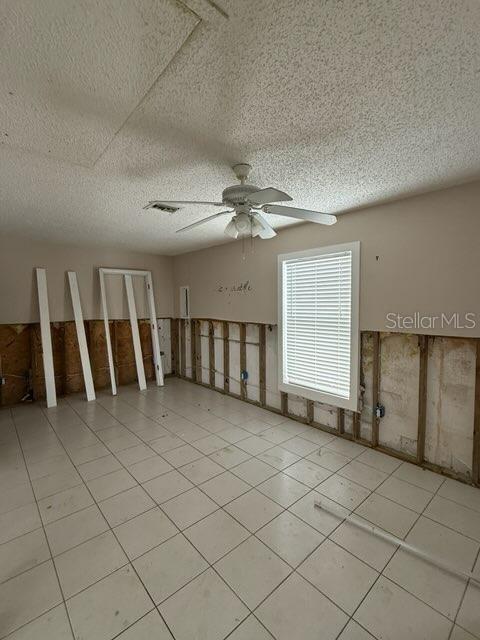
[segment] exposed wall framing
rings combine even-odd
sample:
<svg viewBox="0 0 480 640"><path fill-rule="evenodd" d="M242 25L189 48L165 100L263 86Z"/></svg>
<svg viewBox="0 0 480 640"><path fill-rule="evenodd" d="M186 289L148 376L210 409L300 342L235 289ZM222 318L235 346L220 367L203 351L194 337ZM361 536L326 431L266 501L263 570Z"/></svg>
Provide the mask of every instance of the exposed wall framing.
<svg viewBox="0 0 480 640"><path fill-rule="evenodd" d="M367 332L362 332L361 377L362 400L358 413L342 410L278 391L276 384L276 328L272 326L197 318L191 321L162 319L170 326L162 339L162 350L168 351L172 372L205 386L345 438L361 443L413 463L480 486L480 339ZM0 376L6 380L0 388L0 403L4 406L14 404L30 397L37 399L45 397L40 331L39 324L0 326ZM83 391L83 381L78 343L73 322L51 323L51 329L56 391L58 395ZM118 384L128 384L136 381L136 369L129 320L109 320L109 328L112 338L114 365ZM101 389L109 385L108 364L104 325L102 320L90 320L85 323L95 389ZM155 378L149 320L139 320L139 331L146 377L150 380ZM372 415L376 403L386 406L386 416L378 419L378 443L375 447ZM241 381L241 370L249 373L247 381Z"/></svg>
<svg viewBox="0 0 480 640"><path fill-rule="evenodd" d="M24 401L44 399L46 395L43 367L40 328L39 324L0 325L0 378L4 378L5 384L0 385L0 406L10 406ZM56 392L57 396L85 391L80 355L75 322L50 322ZM137 381L135 360L129 320L109 320L109 326L112 342L114 367L118 384L130 384ZM110 383L104 320L86 320L84 323L89 351L93 382L96 390L108 387ZM143 361L147 380L155 380L155 375L150 325L150 321L142 318L138 323ZM161 338L161 347L164 351L171 346ZM171 322L168 318L159 322Z"/></svg>
<svg viewBox="0 0 480 640"><path fill-rule="evenodd" d="M197 374L197 383L313 426L346 439L355 441L401 459L467 482L479 485L480 440L480 340L372 332L362 332L361 373L362 400L358 412L340 409L278 391L272 359L276 349L269 348L267 338L274 327L267 325L207 319L196 319L206 347L203 351L204 365L199 365L207 375L201 379ZM461 421L463 432L457 434L456 438L471 444L471 462L467 465L463 451L448 462L432 446L433 431L445 429L444 418L438 416L439 401L435 398L452 381L434 376L439 367L432 366L432 359L443 357L436 352L441 344L446 356L455 351L447 367L451 378L460 366L464 369L463 387L456 390L465 402ZM212 383L215 373L223 376L223 389ZM384 405L387 412L384 418L378 416L375 410L378 405ZM258 341L253 340L250 328L257 327ZM395 398L394 386L399 385L403 393ZM248 371L248 380L241 380L241 371ZM220 335L211 329L217 325L222 329ZM472 361L472 348L477 356ZM233 382L238 392L231 390ZM222 363L220 372L218 362Z"/></svg>

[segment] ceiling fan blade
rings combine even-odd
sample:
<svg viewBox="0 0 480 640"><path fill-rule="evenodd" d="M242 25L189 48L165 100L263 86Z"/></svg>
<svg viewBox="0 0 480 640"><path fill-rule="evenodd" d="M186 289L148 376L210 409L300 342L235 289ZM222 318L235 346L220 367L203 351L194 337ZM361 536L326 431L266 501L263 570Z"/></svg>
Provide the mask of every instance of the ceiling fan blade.
<svg viewBox="0 0 480 640"><path fill-rule="evenodd" d="M224 211L212 215L210 216L195 222L187 226L177 230L176 233L181 233L196 227L205 223L220 216L224 215L228 213L232 213L232 211Z"/></svg>
<svg viewBox="0 0 480 640"><path fill-rule="evenodd" d="M276 231L272 228L265 218L258 213L254 214L254 220L258 223L260 227L254 235L258 235L262 239L269 239L274 237L277 235Z"/></svg>
<svg viewBox="0 0 480 640"><path fill-rule="evenodd" d="M254 192L248 196L248 201L254 204L261 205L273 202L286 201L291 201L292 199L289 195L275 188L270 187Z"/></svg>
<svg viewBox="0 0 480 640"><path fill-rule="evenodd" d="M261 208L264 212L272 214L306 220L316 223L327 225L332 225L336 223L338 218L334 215L318 212L292 207L277 205L266 205Z"/></svg>
<svg viewBox="0 0 480 640"><path fill-rule="evenodd" d="M178 201L160 200L155 201L149 201L146 206L143 207L143 209L148 209L152 208L156 205L197 205L220 206L224 206L224 203L220 202L195 201Z"/></svg>

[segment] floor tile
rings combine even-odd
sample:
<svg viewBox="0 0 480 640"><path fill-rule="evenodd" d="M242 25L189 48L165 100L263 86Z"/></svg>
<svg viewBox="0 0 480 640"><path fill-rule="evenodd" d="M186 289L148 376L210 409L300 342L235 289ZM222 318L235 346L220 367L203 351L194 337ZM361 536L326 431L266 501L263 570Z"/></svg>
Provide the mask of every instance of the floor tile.
<svg viewBox="0 0 480 640"><path fill-rule="evenodd" d="M108 531L56 557L55 563L63 593L66 599L74 595L127 563L127 557L111 532Z"/></svg>
<svg viewBox="0 0 480 640"><path fill-rule="evenodd" d="M209 565L183 535L178 534L135 560L133 563L148 591L156 604L160 603L206 569Z"/></svg>
<svg viewBox="0 0 480 640"><path fill-rule="evenodd" d="M352 459L358 456L366 450L364 446L354 442L345 439L339 438L333 438L326 446L326 447L344 456Z"/></svg>
<svg viewBox="0 0 480 640"><path fill-rule="evenodd" d="M458 626L459 625L454 625L451 636L450 636L449 640L477 640L478 636L474 636L464 629Z"/></svg>
<svg viewBox="0 0 480 640"><path fill-rule="evenodd" d="M252 435L247 431L241 428L236 426L231 425L223 430L217 432L217 435L229 443L234 444Z"/></svg>
<svg viewBox="0 0 480 640"><path fill-rule="evenodd" d="M404 462L394 471L393 476L431 492L436 492L445 480L443 476L415 465L405 462Z"/></svg>
<svg viewBox="0 0 480 640"><path fill-rule="evenodd" d="M255 435L251 435L249 438L242 440L236 444L236 446L251 455L257 455L275 446L270 442L266 440Z"/></svg>
<svg viewBox="0 0 480 640"><path fill-rule="evenodd" d="M332 441L335 437L324 432L319 429L312 428L302 433L301 437L310 441L318 445L316 447L322 447Z"/></svg>
<svg viewBox="0 0 480 640"><path fill-rule="evenodd" d="M262 432L260 437L267 440L273 444L281 444L288 440L292 440L292 433L284 429L277 427L272 427L267 430ZM312 450L318 447L314 443L310 443L313 448Z"/></svg>
<svg viewBox="0 0 480 640"><path fill-rule="evenodd" d="M282 445L283 448L293 453L302 457L307 455L318 449L318 445L310 441L305 439L300 436L297 436L293 438L283 442Z"/></svg>
<svg viewBox="0 0 480 640"><path fill-rule="evenodd" d="M325 540L305 561L297 570L300 574L334 602L343 610L351 616L379 575L379 573L330 540Z"/></svg>
<svg viewBox="0 0 480 640"><path fill-rule="evenodd" d="M286 510L269 523L256 532L256 536L285 561L293 567L297 567L324 539L324 536L291 513Z"/></svg>
<svg viewBox="0 0 480 640"><path fill-rule="evenodd" d="M71 452L70 455L75 465L79 465L99 458L104 457L110 454L110 452L105 445L101 443L96 443L98 444L91 445L75 451Z"/></svg>
<svg viewBox="0 0 480 640"><path fill-rule="evenodd" d="M436 495L425 510L424 515L459 532L466 536L474 539L480 541L480 513L450 500L441 497Z"/></svg>
<svg viewBox="0 0 480 640"><path fill-rule="evenodd" d="M310 640L318 638L322 640L335 640L348 619L345 614L322 594L297 574L293 574L256 610L256 615L277 640Z"/></svg>
<svg viewBox="0 0 480 640"><path fill-rule="evenodd" d="M322 447L322 448L306 457L306 459L324 468L334 472L339 470L350 462L349 458L343 456L332 450Z"/></svg>
<svg viewBox="0 0 480 640"><path fill-rule="evenodd" d="M439 612L448 617L453 621L457 612L466 584L466 580L441 569L431 563L427 562L416 556L400 549L393 557L383 572L385 576Z"/></svg>
<svg viewBox="0 0 480 640"><path fill-rule="evenodd" d="M176 471L171 471L147 482L143 484L144 489L159 505L182 493L194 487L193 484Z"/></svg>
<svg viewBox="0 0 480 640"><path fill-rule="evenodd" d="M235 446L231 445L219 450L209 455L209 458L227 469L234 467L251 458L251 455Z"/></svg>
<svg viewBox="0 0 480 640"><path fill-rule="evenodd" d="M335 473L317 486L316 491L336 502L349 510L353 510L361 504L370 494L369 490Z"/></svg>
<svg viewBox="0 0 480 640"><path fill-rule="evenodd" d="M177 534L178 530L162 511L158 508L154 508L114 528L114 532L123 548L131 560L155 547Z"/></svg>
<svg viewBox="0 0 480 640"><path fill-rule="evenodd" d="M44 498L66 489L74 487L83 483L83 482L79 474L74 470L70 471L67 471L55 473L51 475L43 477L32 482L35 494L37 500Z"/></svg>
<svg viewBox="0 0 480 640"><path fill-rule="evenodd" d="M480 492L477 487L470 486L455 480L447 478L439 490L438 495L461 504L466 507L474 510L480 512Z"/></svg>
<svg viewBox="0 0 480 640"><path fill-rule="evenodd" d="M203 457L203 454L189 444L185 444L182 446L162 453L162 457L166 459L171 465L177 468L194 461Z"/></svg>
<svg viewBox="0 0 480 640"><path fill-rule="evenodd" d="M251 610L256 607L291 573L291 568L266 546L256 538L252 536L216 563L215 568L234 591Z"/></svg>
<svg viewBox="0 0 480 640"><path fill-rule="evenodd" d="M449 563L467 572L471 571L480 547L480 543L464 536L461 534L439 523L433 521L428 518L421 516L415 524L406 538L409 543L432 556L440 558L445 562Z"/></svg>
<svg viewBox="0 0 480 640"><path fill-rule="evenodd" d="M289 507L292 504L309 492L309 488L303 484L283 473L279 473L257 486L257 490L270 498L285 508Z"/></svg>
<svg viewBox="0 0 480 640"><path fill-rule="evenodd" d="M361 455L356 458L358 462L366 464L386 473L390 474L402 464L401 461L393 457L372 449L366 449Z"/></svg>
<svg viewBox="0 0 480 640"><path fill-rule="evenodd" d="M378 571L382 571L390 559L398 546L392 544L349 522L344 522L330 535L330 539ZM357 519L365 524L371 524L360 518ZM358 517L353 516L355 520Z"/></svg>
<svg viewBox="0 0 480 640"><path fill-rule="evenodd" d="M405 640L405 638L415 638L415 640L447 640L450 632L451 622L428 606L384 577L380 577L356 612L354 618L375 637L384 640Z"/></svg>
<svg viewBox="0 0 480 640"><path fill-rule="evenodd" d="M258 458L269 464L279 470L285 469L292 464L298 461L301 457L279 446L276 446L259 455Z"/></svg>
<svg viewBox="0 0 480 640"><path fill-rule="evenodd" d="M315 491L311 492L292 505L289 510L305 522L324 535L327 536L340 525L343 519L349 512L341 506ZM321 509L315 507L315 500L318 500L330 509L333 509L334 513Z"/></svg>
<svg viewBox="0 0 480 640"><path fill-rule="evenodd" d="M39 617L22 627L12 634L8 636L8 640L73 640L73 637L64 604L61 604L48 611Z"/></svg>
<svg viewBox="0 0 480 640"><path fill-rule="evenodd" d="M161 457L157 455L157 456L148 458L129 466L128 470L133 477L140 483L143 483L167 472L173 470L172 466Z"/></svg>
<svg viewBox="0 0 480 640"><path fill-rule="evenodd" d="M45 530L53 556L57 555L102 533L108 529L108 525L105 519L96 505L93 505L82 510L54 522L45 526Z"/></svg>
<svg viewBox="0 0 480 640"><path fill-rule="evenodd" d="M30 484L21 484L8 489L4 488L0 494L0 514L2 514L35 502L35 498L31 488Z"/></svg>
<svg viewBox="0 0 480 640"><path fill-rule="evenodd" d="M375 638L358 624L358 623L351 619L346 626L338 638L338 640L375 640Z"/></svg>
<svg viewBox="0 0 480 640"><path fill-rule="evenodd" d="M166 625L157 610L153 610L135 623L117 637L117 640L172 640L172 637Z"/></svg>
<svg viewBox="0 0 480 640"><path fill-rule="evenodd" d="M391 476L376 489L376 493L388 498L418 513L422 513L425 508L433 497L432 493L397 478Z"/></svg>
<svg viewBox="0 0 480 640"><path fill-rule="evenodd" d="M266 423L263 421L256 418L252 418L254 419L249 419L243 422L241 426L246 430L251 433L257 435L262 433L269 429L271 425Z"/></svg>
<svg viewBox="0 0 480 640"><path fill-rule="evenodd" d="M356 511L356 514L398 537L403 538L408 532L418 518L418 514L377 494L371 494L360 506Z"/></svg>
<svg viewBox="0 0 480 640"><path fill-rule="evenodd" d="M149 443L150 447L159 454L163 454L165 452L170 451L176 448L183 446L185 443L179 438L176 436L171 435L167 436L160 437L160 438Z"/></svg>
<svg viewBox="0 0 480 640"><path fill-rule="evenodd" d="M311 488L315 488L322 482L332 474L332 472L307 460L301 460L286 468L283 473L286 474Z"/></svg>
<svg viewBox="0 0 480 640"><path fill-rule="evenodd" d="M220 437L214 434L211 434L206 437L195 441L195 448L201 451L205 455L209 455L219 450L224 448L227 442Z"/></svg>
<svg viewBox="0 0 480 640"><path fill-rule="evenodd" d="M200 484L224 472L224 468L209 458L205 457L200 459L179 468L179 472L190 480L194 484Z"/></svg>
<svg viewBox="0 0 480 640"><path fill-rule="evenodd" d="M175 594L160 606L160 611L177 640L223 640L250 612L211 569L202 574ZM184 615L187 610L189 615Z"/></svg>
<svg viewBox="0 0 480 640"><path fill-rule="evenodd" d="M276 469L262 461L255 458L246 461L231 469L231 472L253 486L259 484L277 473Z"/></svg>
<svg viewBox="0 0 480 640"><path fill-rule="evenodd" d="M114 527L154 507L155 503L141 486L136 486L103 501L98 505L110 526Z"/></svg>
<svg viewBox="0 0 480 640"><path fill-rule="evenodd" d="M78 466L78 471L83 479L83 480L88 481L109 474L122 468L120 462L111 454L82 464Z"/></svg>
<svg viewBox="0 0 480 640"><path fill-rule="evenodd" d="M3 583L0 587L0 615L2 636L6 635L22 625L39 616L56 605L63 601L52 561L47 561Z"/></svg>
<svg viewBox="0 0 480 640"><path fill-rule="evenodd" d="M137 485L136 481L126 469L121 469L87 482L87 485L92 494L97 501L103 500Z"/></svg>
<svg viewBox="0 0 480 640"><path fill-rule="evenodd" d="M155 452L148 446L142 443L133 447L124 450L116 453L116 456L123 465L128 466L147 459L151 457L155 456Z"/></svg>
<svg viewBox="0 0 480 640"><path fill-rule="evenodd" d="M42 527L31 532L0 545L0 583L25 571L51 558L50 553Z"/></svg>
<svg viewBox="0 0 480 640"><path fill-rule="evenodd" d="M247 619L242 622L233 632L232 634L228 636L228 640L272 640L273 638L270 634L252 614Z"/></svg>
<svg viewBox="0 0 480 640"><path fill-rule="evenodd" d="M0 515L0 544L6 542L31 531L35 530L41 526L41 521L36 504L29 504Z"/></svg>
<svg viewBox="0 0 480 640"><path fill-rule="evenodd" d="M247 492L251 489L250 485L231 473L226 471L202 484L200 488L205 493L218 504L222 506Z"/></svg>
<svg viewBox="0 0 480 640"><path fill-rule="evenodd" d="M84 485L81 485L64 491L38 501L38 505L44 525L54 521L71 514L93 504L93 500L90 494Z"/></svg>
<svg viewBox="0 0 480 640"><path fill-rule="evenodd" d="M212 564L250 536L250 533L241 525L223 510L218 510L184 531L185 535L200 553Z"/></svg>
<svg viewBox="0 0 480 640"><path fill-rule="evenodd" d="M340 469L338 474L368 489L373 490L377 488L389 475L372 467L364 464L353 459L350 463Z"/></svg>
<svg viewBox="0 0 480 640"><path fill-rule="evenodd" d="M467 630L478 638L480 635L480 609L479 605L480 599L480 584L471 582L468 586L461 606L458 615L456 622L463 628ZM480 576L480 567L476 569Z"/></svg>
<svg viewBox="0 0 480 640"><path fill-rule="evenodd" d="M224 507L226 511L253 533L282 512L282 507L254 489L252 490L229 503Z"/></svg>
<svg viewBox="0 0 480 640"><path fill-rule="evenodd" d="M215 511L219 507L209 497L196 488L194 488L162 504L162 509L175 524L178 528L182 530Z"/></svg>
<svg viewBox="0 0 480 640"><path fill-rule="evenodd" d="M67 601L67 607L76 638L92 640L110 640L143 616L153 608L152 602L131 566L126 566L111 574Z"/></svg>

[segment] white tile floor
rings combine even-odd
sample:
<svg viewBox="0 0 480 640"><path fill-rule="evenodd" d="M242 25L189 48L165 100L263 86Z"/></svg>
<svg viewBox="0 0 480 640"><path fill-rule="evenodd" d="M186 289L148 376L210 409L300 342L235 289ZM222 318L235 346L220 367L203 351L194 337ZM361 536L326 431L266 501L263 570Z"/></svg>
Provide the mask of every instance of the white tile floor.
<svg viewBox="0 0 480 640"><path fill-rule="evenodd" d="M39 404L0 411L0 637L12 640L166 640L173 637L178 640L369 640L471 640L480 637L480 586L444 572L331 515L312 508L315 497L357 515L469 572L480 572L480 491L207 389L177 380L169 380L165 387L141 393L132 387L121 388L116 399L104 392L94 404L75 396L62 400L55 410L42 409Z"/></svg>

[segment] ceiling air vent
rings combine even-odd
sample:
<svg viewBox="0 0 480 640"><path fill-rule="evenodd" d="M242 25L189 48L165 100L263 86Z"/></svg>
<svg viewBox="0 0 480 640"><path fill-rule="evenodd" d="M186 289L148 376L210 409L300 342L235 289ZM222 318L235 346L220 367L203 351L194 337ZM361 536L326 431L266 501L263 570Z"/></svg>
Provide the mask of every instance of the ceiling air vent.
<svg viewBox="0 0 480 640"><path fill-rule="evenodd" d="M151 208L165 212L170 213L174 213L178 211L180 207L175 207L173 206L160 203L154 203L149 206L149 208Z"/></svg>

